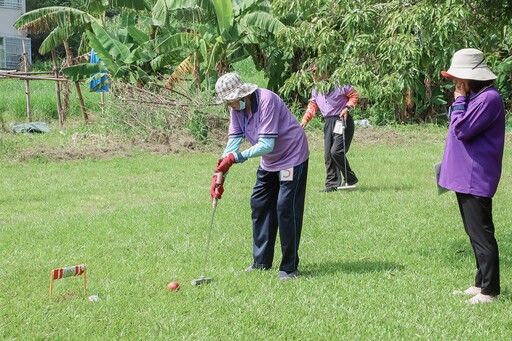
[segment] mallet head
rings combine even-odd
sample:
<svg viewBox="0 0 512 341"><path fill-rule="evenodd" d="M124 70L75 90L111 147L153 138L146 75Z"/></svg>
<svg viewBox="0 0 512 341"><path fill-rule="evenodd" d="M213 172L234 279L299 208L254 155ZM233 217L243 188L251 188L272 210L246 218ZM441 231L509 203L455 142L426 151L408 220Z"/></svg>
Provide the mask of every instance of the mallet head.
<svg viewBox="0 0 512 341"><path fill-rule="evenodd" d="M191 282L192 285L194 286L198 286L203 284L207 284L211 282L213 279L213 278L201 276L199 279L196 279Z"/></svg>

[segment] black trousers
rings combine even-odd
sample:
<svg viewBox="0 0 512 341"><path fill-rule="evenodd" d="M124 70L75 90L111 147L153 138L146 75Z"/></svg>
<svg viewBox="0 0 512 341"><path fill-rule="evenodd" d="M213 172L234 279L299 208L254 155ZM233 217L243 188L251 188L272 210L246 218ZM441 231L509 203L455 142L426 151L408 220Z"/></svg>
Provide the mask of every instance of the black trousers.
<svg viewBox="0 0 512 341"><path fill-rule="evenodd" d="M278 229L281 244L282 258L279 270L289 272L297 270L299 262L298 251L302 228L308 166L308 159L294 168L293 181L279 181L279 172L268 172L259 167L257 173L257 178L251 199L253 230L253 246L254 268L268 268L272 267L275 243Z"/></svg>
<svg viewBox="0 0 512 341"><path fill-rule="evenodd" d="M475 278L475 286L481 288L482 294L490 295L494 296L500 294L499 258L498 245L495 236L495 228L492 219L492 198L483 197L460 193L456 193L458 203L465 230L470 239L476 261L476 266L477 270Z"/></svg>
<svg viewBox="0 0 512 341"><path fill-rule="evenodd" d="M349 150L355 130L353 118L348 114L345 131L345 141L343 141L343 134L334 134L334 129L336 122L339 118L337 116L325 118L324 129L324 158L326 170L326 176L325 187L327 188L341 186L341 180L340 171L343 176L344 180L350 184L357 182L357 178L355 174L352 170L346 156ZM345 161L346 163L346 174L345 171Z"/></svg>

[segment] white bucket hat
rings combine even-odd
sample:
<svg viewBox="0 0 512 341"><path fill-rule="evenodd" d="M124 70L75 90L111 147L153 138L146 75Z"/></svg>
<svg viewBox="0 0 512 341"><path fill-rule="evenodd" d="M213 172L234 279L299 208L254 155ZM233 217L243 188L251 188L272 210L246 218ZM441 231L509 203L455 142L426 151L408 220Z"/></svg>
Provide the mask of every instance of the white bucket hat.
<svg viewBox="0 0 512 341"><path fill-rule="evenodd" d="M465 48L467 49L462 49L456 52L453 56L450 67L447 71L441 71L441 73L444 77L483 81L493 80L498 77L488 68L484 59L484 54L480 50L472 48Z"/></svg>
<svg viewBox="0 0 512 341"><path fill-rule="evenodd" d="M216 101L217 104L234 101L242 98L248 95L253 93L258 87L257 85L249 83L243 83L239 75L233 72L225 74L218 79L215 86L215 89L218 97Z"/></svg>

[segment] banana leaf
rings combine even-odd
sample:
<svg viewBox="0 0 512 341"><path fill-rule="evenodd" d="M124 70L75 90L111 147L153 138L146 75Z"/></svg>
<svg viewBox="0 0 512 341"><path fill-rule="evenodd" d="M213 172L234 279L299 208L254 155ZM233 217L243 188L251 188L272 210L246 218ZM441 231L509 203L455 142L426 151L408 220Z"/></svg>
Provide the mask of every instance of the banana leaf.
<svg viewBox="0 0 512 341"><path fill-rule="evenodd" d="M100 63L83 63L81 64L74 65L67 67L63 67L62 71L68 78L73 81L77 81L91 78L95 74L105 71L105 66Z"/></svg>

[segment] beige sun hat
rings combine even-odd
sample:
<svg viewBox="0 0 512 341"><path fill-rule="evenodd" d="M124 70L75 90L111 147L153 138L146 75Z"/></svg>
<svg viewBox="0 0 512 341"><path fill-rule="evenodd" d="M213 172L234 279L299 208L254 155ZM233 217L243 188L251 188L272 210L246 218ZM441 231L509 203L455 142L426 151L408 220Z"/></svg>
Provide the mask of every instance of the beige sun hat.
<svg viewBox="0 0 512 341"><path fill-rule="evenodd" d="M237 73L233 72L225 74L218 79L215 86L215 89L218 97L216 101L217 104L234 101L242 98L248 95L253 93L258 87L257 85L249 83L243 83L240 77Z"/></svg>
<svg viewBox="0 0 512 341"><path fill-rule="evenodd" d="M477 49L471 48L465 48L467 49L462 49L456 52L453 56L450 67L447 71L441 71L441 74L445 77L454 78L483 81L493 80L497 78L497 77L488 67L485 61L483 52Z"/></svg>

